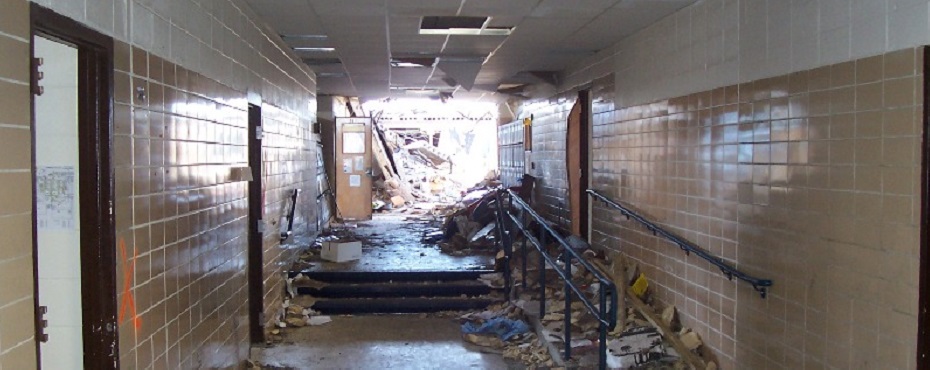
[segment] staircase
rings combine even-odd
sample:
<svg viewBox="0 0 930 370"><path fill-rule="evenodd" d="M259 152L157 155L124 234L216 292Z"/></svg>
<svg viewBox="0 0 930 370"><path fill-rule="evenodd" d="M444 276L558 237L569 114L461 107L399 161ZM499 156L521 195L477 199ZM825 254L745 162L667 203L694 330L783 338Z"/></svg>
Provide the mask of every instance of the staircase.
<svg viewBox="0 0 930 370"><path fill-rule="evenodd" d="M308 277L310 281L295 281L296 294L312 297L313 305L308 307L323 314L417 313L459 310L479 310L504 299L502 289L491 288L478 279L482 274L493 273L492 269L457 271L385 271L369 272L347 271L313 271L291 272L291 278L300 273Z"/></svg>

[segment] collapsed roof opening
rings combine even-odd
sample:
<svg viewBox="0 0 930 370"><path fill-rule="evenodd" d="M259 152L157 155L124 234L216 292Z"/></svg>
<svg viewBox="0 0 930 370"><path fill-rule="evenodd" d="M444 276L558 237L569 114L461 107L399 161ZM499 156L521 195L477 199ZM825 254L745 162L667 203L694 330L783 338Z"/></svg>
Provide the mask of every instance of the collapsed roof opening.
<svg viewBox="0 0 930 370"><path fill-rule="evenodd" d="M419 34L424 35L463 35L486 36L505 36L509 35L512 29L511 27L487 27L490 17L460 16L424 16L421 20Z"/></svg>

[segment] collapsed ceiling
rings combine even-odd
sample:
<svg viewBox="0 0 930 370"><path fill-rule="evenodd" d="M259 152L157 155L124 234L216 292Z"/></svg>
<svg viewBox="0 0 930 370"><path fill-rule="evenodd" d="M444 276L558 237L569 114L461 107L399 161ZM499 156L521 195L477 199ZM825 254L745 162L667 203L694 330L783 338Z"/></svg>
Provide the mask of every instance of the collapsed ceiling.
<svg viewBox="0 0 930 370"><path fill-rule="evenodd" d="M358 96L364 100L405 96L450 96L480 99L515 91L519 86L530 83L554 83L557 73L696 0L273 0L245 0L317 74L319 94Z"/></svg>

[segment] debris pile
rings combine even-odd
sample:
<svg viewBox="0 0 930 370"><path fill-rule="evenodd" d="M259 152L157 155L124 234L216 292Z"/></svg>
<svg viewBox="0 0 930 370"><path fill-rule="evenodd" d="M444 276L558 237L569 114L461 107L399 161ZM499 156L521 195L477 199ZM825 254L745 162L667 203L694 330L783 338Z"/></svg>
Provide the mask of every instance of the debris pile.
<svg viewBox="0 0 930 370"><path fill-rule="evenodd" d="M269 344L281 342L283 339L281 329L290 327L295 328L323 325L332 321L331 316L321 315L320 313L309 308L313 305L313 299L306 296L299 296L302 300L299 305L292 300L299 298L296 292L296 286L311 286L323 284L319 282L312 280L299 273L295 278L286 280L286 287L288 294L291 298L283 301L275 319L275 323L273 328L268 328L266 334L266 343Z"/></svg>
<svg viewBox="0 0 930 370"><path fill-rule="evenodd" d="M621 295L626 291L627 296L619 302L617 327L608 334L608 367L612 369L716 369L716 364L705 351L699 334L681 325L674 306L665 306L652 297L647 278L635 264L628 267L618 258L611 264L607 256L592 249L583 242L572 241L572 248L581 252L584 258L613 281ZM573 292L567 313L564 284L553 269L564 270L557 244L552 244L546 250L558 262L557 266L546 265L545 284L545 314L540 317L539 312L541 288L539 278L540 255L532 246L527 257L526 287L523 284L521 253L514 252L510 267L514 285L513 306L527 314L528 321L535 325L544 344L551 346L557 366L596 367L599 342L599 322ZM584 292L585 297L597 307L600 286L593 273L575 261L570 268L572 282ZM563 365L561 357L566 337L564 331L566 315L570 321L572 358ZM514 245L518 245L523 241L518 237Z"/></svg>
<svg viewBox="0 0 930 370"><path fill-rule="evenodd" d="M394 131L377 128L374 143L376 168L374 172L375 178L372 205L372 210L384 212L403 209L405 213L424 214L432 210L432 206L410 208L417 204L426 203L450 205L455 204L460 197L471 191L453 177L453 156L442 153L437 146L437 140L417 131ZM495 187L499 185L497 170L490 172L483 181L475 187L481 188Z"/></svg>
<svg viewBox="0 0 930 370"><path fill-rule="evenodd" d="M462 322L463 341L482 347L486 351L500 353L506 358L519 361L532 368L540 366L552 367L556 365L544 344L531 329L525 320L523 309L509 302L503 302L489 307L485 311L466 314L459 317Z"/></svg>

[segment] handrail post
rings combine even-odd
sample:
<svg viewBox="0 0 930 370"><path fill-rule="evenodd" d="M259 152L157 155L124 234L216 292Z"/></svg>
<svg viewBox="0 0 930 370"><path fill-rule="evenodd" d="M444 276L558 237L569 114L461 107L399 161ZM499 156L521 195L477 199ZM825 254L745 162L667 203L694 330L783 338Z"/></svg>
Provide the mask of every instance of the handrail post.
<svg viewBox="0 0 930 370"><path fill-rule="evenodd" d="M569 279L565 280L564 287L565 302L563 322L564 330L563 328L564 338L564 360L568 361L571 357L571 343L572 339L571 330L571 301L572 296L569 284L572 276L571 265L571 254L567 251L563 253L563 257L565 276L569 276Z"/></svg>
<svg viewBox="0 0 930 370"><path fill-rule="evenodd" d="M545 269L546 263L545 259L542 254L546 253L546 248L547 242L546 231L543 229L541 229L541 235L540 239L541 243L540 253L539 268L539 281L541 298L540 299L540 305L539 314L540 319L545 316L546 312L546 294Z"/></svg>
<svg viewBox="0 0 930 370"><path fill-rule="evenodd" d="M526 291L527 287L527 259L528 255L527 250L527 238L523 237L521 245L522 253L522 275L521 273L523 291ZM521 212L522 220L522 229L526 229L528 227L527 218L527 212L523 211L525 212Z"/></svg>
<svg viewBox="0 0 930 370"><path fill-rule="evenodd" d="M511 278L511 272L509 267L510 257L510 251L512 247L507 225L507 220L509 217L504 216L509 212L508 209L502 201L501 192L499 189L495 194L498 236L500 240L501 249L504 253L504 259L503 264L504 266L505 294L509 299L510 296L512 283Z"/></svg>
<svg viewBox="0 0 930 370"><path fill-rule="evenodd" d="M607 324L602 320L599 324L599 369L606 369L607 338ZM601 318L608 317L609 311L606 306L607 306L606 287L602 286L599 290L599 299ZM611 310L616 310L615 304L611 306ZM614 313L613 318L617 317Z"/></svg>

